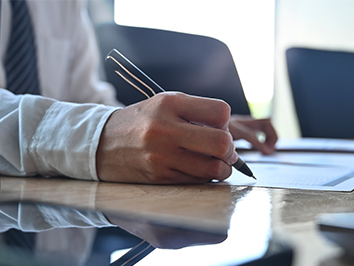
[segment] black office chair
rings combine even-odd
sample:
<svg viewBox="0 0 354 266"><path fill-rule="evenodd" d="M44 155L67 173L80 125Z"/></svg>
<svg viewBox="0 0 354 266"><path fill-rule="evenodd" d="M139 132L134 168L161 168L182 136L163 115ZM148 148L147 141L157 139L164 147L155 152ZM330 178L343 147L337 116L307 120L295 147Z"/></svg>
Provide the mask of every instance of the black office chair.
<svg viewBox="0 0 354 266"><path fill-rule="evenodd" d="M97 26L97 35L103 61L112 48L118 50L167 91L179 91L193 95L223 99L230 105L233 113L242 114L250 114L250 112L242 87L232 56L227 46L220 41L213 38L202 36L162 30L118 25L111 23ZM146 98L122 79L108 66L104 64L107 80L114 85L117 91L117 96L120 101L128 105Z"/></svg>
<svg viewBox="0 0 354 266"><path fill-rule="evenodd" d="M317 137L354 139L354 53L335 51L320 50L304 48L291 48L286 51L286 55L289 78L297 114L301 131L303 137Z"/></svg>

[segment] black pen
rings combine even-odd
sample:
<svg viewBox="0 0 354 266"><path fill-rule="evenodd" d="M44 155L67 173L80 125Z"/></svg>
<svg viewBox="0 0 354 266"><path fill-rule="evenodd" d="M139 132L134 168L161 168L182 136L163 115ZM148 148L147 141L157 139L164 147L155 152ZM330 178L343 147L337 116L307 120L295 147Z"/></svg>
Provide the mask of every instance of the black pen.
<svg viewBox="0 0 354 266"><path fill-rule="evenodd" d="M142 260L144 258L156 248L151 245L151 244L144 240L131 249L121 257L117 260L108 265L110 266L131 266Z"/></svg>
<svg viewBox="0 0 354 266"><path fill-rule="evenodd" d="M152 87L156 88L160 91L165 92L165 90L160 86L151 78L122 54L114 48L106 57L106 63L123 79L132 86L143 94L148 98L149 98L157 94ZM242 173L256 180L252 172L245 162L238 156L238 160L232 166ZM142 87L137 85L144 85ZM136 85L134 81L138 83ZM135 74L132 73L134 70Z"/></svg>
<svg viewBox="0 0 354 266"><path fill-rule="evenodd" d="M244 174L255 179L256 180L257 180L255 176L254 177L253 173L244 161L243 161L239 156L237 160L232 166L234 167L239 171Z"/></svg>

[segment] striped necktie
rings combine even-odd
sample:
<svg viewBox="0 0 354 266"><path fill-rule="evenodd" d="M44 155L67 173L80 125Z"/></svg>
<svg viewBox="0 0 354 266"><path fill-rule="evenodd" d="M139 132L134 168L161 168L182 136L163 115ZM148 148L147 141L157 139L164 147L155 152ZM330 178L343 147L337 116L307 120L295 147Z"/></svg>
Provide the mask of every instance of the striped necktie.
<svg viewBox="0 0 354 266"><path fill-rule="evenodd" d="M7 83L7 89L16 94L40 94L36 57L36 50L34 36L29 11L25 0L11 0L12 14L10 37L5 58L5 68Z"/></svg>

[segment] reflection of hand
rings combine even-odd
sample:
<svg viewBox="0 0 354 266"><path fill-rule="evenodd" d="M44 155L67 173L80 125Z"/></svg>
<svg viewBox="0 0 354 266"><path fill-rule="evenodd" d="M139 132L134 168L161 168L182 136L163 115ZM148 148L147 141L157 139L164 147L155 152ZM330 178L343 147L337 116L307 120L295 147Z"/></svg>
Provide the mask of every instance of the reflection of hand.
<svg viewBox="0 0 354 266"><path fill-rule="evenodd" d="M113 215L105 214L106 218L112 223L122 228L132 234L146 241L156 248L169 249L177 249L185 247L194 245L211 244L216 244L224 241L227 237L227 231L224 233L210 233L185 229L175 228L152 224L152 223L140 221L139 222L128 220L123 219Z"/></svg>
<svg viewBox="0 0 354 266"><path fill-rule="evenodd" d="M273 153L275 148L275 144L278 139L276 132L269 119L254 119L249 116L232 115L230 119L229 129L235 140L244 139L251 143L254 148L260 151L264 154L269 154ZM265 139L263 143L256 137L258 132L265 134Z"/></svg>
<svg viewBox="0 0 354 266"><path fill-rule="evenodd" d="M230 175L232 170L230 165L236 161L237 157L231 137L228 131L228 125L230 114L230 107L223 101L191 96L180 93L160 93L152 98L116 111L108 120L103 130L97 152L97 171L100 179L106 181L138 183L204 183L213 179L224 180ZM200 124L206 126L198 126L194 124Z"/></svg>

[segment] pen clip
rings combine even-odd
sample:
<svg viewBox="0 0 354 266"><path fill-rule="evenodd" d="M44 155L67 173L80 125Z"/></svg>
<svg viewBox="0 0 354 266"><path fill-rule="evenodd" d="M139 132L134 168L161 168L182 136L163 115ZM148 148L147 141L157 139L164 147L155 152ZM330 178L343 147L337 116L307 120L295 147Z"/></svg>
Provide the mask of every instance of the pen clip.
<svg viewBox="0 0 354 266"><path fill-rule="evenodd" d="M159 92L164 92L165 90L146 74L133 63L117 50L113 49L106 57L105 62L111 67L112 67L116 74L118 74L121 78L148 98L149 98L155 95Z"/></svg>

